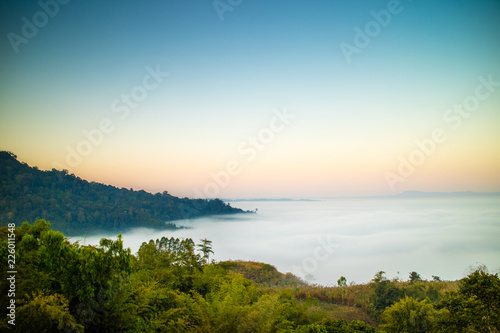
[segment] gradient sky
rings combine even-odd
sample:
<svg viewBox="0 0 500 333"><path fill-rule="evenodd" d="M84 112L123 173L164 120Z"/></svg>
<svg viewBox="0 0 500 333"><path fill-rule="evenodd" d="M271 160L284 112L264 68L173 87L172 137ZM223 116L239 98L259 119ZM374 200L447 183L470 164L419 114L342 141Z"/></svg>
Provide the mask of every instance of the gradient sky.
<svg viewBox="0 0 500 333"><path fill-rule="evenodd" d="M440 191L500 191L500 85L477 88L482 78L500 83L500 1L352 1L244 1L235 6L219 1L232 9L220 14L211 0L73 1L58 5L58 12L47 16L37 1L9 0L1 1L0 28L0 149L14 152L20 160L41 169L64 168L87 180L153 192L167 190L176 196L257 197L321 197L389 194L409 190ZM150 88L155 81L147 77L149 67L169 74L125 115L123 96L141 92L145 76ZM348 61L340 45L355 45L356 34L368 28L370 44L361 45ZM418 152L417 140L427 142L437 128L446 139L434 145L427 157ZM464 117L454 111L454 105L472 102L478 88L484 98ZM82 132L98 128L103 121L109 124L108 132L91 144ZM372 13L393 8L389 23L377 24ZM411 155L418 164L410 171L401 166L400 158L408 160ZM85 153L80 160L68 158L68 149L77 151L79 146ZM284 110L295 117L284 123L276 119L276 114ZM31 32L26 22L39 24L37 33ZM391 187L387 181L388 173L397 181ZM253 147L251 137L261 137ZM218 185L210 174L219 176Z"/></svg>

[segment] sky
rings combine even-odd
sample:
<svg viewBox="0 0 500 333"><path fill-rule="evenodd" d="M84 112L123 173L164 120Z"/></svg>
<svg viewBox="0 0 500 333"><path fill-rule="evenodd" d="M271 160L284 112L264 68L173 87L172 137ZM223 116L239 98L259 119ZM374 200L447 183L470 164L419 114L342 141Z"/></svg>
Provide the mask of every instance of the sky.
<svg viewBox="0 0 500 333"><path fill-rule="evenodd" d="M0 5L0 149L14 152L20 160L43 170L65 169L86 180L155 193L165 191L180 197L235 198L276 197L309 198L395 194L407 190L500 192L500 1L373 1L333 0L326 1L154 0L143 1L5 0Z"/></svg>

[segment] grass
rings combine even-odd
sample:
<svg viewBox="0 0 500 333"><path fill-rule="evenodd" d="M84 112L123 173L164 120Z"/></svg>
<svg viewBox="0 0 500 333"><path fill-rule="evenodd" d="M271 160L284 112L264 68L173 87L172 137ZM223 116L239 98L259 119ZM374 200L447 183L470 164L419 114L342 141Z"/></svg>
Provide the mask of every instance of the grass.
<svg viewBox="0 0 500 333"><path fill-rule="evenodd" d="M384 297L386 295L376 290L377 283L373 282L363 284L338 287L327 287L308 283L290 273L281 273L274 266L260 262L246 261L223 261L218 264L225 269L236 274L241 274L246 278L253 281L259 285L259 289L263 292L269 292L278 291L284 288L291 289L296 299L309 305L316 311L321 311L325 313L326 317L337 320L342 319L349 321L360 320L373 326L378 326L378 316L380 312L376 309L374 299ZM427 281L423 280L412 282L393 279L384 282L403 297L407 295L420 299L428 298L433 302L437 302L448 292L458 290L458 281Z"/></svg>

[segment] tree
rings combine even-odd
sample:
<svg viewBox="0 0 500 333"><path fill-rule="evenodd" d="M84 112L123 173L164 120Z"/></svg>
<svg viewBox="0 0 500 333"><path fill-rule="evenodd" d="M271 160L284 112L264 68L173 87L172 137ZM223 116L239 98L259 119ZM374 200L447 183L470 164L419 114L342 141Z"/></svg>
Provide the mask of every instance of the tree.
<svg viewBox="0 0 500 333"><path fill-rule="evenodd" d="M202 251L203 255L202 257L205 264L207 264L209 261L209 257L210 253L214 253L212 249L212 241L208 240L207 238L199 240L203 243L197 245L198 248Z"/></svg>
<svg viewBox="0 0 500 333"><path fill-rule="evenodd" d="M404 294L402 290L398 289L395 282L390 281L384 276L385 272L381 271L376 274L372 280L373 284L374 292L373 301L373 305L375 309L379 314L385 309L389 306L393 304L403 297Z"/></svg>
<svg viewBox="0 0 500 333"><path fill-rule="evenodd" d="M458 292L447 293L446 297L438 306L447 310L448 314L440 321L440 326L444 332L483 332L488 333L495 332L499 332L500 324L500 280L497 274L488 274L485 268L480 268L461 281Z"/></svg>
<svg viewBox="0 0 500 333"><path fill-rule="evenodd" d="M159 251L153 240L150 240L149 243L143 242L140 248L137 253L138 261L141 266L141 268L146 268L150 269L154 268L159 257Z"/></svg>
<svg viewBox="0 0 500 333"><path fill-rule="evenodd" d="M124 249L120 234L116 240L101 239L100 246L81 246L77 243L71 244L62 233L50 229L50 223L44 220L37 220L34 224L24 223L16 231L18 246L16 256L17 266L20 276L24 276L17 285L16 292L19 296L34 295L23 300L23 307L19 307L19 318L29 326L19 331L45 331L50 332L61 330L77 331L85 326L85 332L113 331L119 320L109 320L108 318L117 318L120 307L116 301L120 296L122 279L131 273L130 264L131 254L129 249ZM33 330L29 327L38 321L41 323ZM6 242L2 240L0 244L0 253Z"/></svg>
<svg viewBox="0 0 500 333"><path fill-rule="evenodd" d="M223 264L204 264L212 252L211 241L204 239L196 246L192 239L164 238L143 243L136 258L128 249L124 249L121 234L115 239L101 239L98 245L84 245L69 242L62 233L51 229L50 223L44 220L38 220L32 225L26 222L20 227L0 227L0 257L8 258L14 236L16 244L16 269L23 278L16 281L16 330L22 332L154 332L336 332L340 333L375 332L374 328L358 320L349 322L328 320L326 312L320 310L328 294L322 291L310 293L306 288L305 302L299 295L300 291L295 282L293 288L277 288L261 285L231 271ZM7 260L0 263L0 305L6 307L9 302L8 291L11 285L7 276ZM256 268L266 284L279 273L272 265L258 264ZM0 322L0 332L12 330L8 323L9 317L5 316ZM375 280L382 286L391 283L380 274ZM346 277L341 277L338 285L347 286ZM332 288L345 294L349 289L345 287L340 290ZM203 253L203 258L197 251L197 246Z"/></svg>
<svg viewBox="0 0 500 333"><path fill-rule="evenodd" d="M381 317L384 322L380 327L390 333L397 333L404 332L409 333L432 332L434 328L435 322L436 311L427 299L422 301L419 301L411 297L406 296L405 298L385 309Z"/></svg>
<svg viewBox="0 0 500 333"><path fill-rule="evenodd" d="M410 271L409 277L409 281L412 283L419 281L421 281L422 280L420 276L417 272L413 271L411 273Z"/></svg>
<svg viewBox="0 0 500 333"><path fill-rule="evenodd" d="M192 200L187 198L183 199L169 195L167 191L155 195L142 191L137 191L86 181L74 175L68 174L67 170L59 171L42 171L19 162L14 154L0 151L0 227L11 221L32 221L42 217L50 220L54 228L68 235L80 235L103 231L112 231L118 233L118 228L129 228L138 226L168 229L176 228L175 224L169 224L164 222L183 218L214 214L244 213L243 210L231 207L220 200Z"/></svg>
<svg viewBox="0 0 500 333"><path fill-rule="evenodd" d="M68 307L68 302L62 295L56 294L48 296L41 294L28 298L28 302L19 308L18 312L17 329L22 332L53 332L57 331L76 332L84 332L84 327L76 322L75 318L70 313Z"/></svg>
<svg viewBox="0 0 500 333"><path fill-rule="evenodd" d="M339 287L343 287L347 286L347 281L345 277L343 276L341 276L337 281L337 283Z"/></svg>
<svg viewBox="0 0 500 333"><path fill-rule="evenodd" d="M387 279L384 275L385 273L384 271L380 271L376 273L374 277L371 281L375 283L379 283L385 281L387 281Z"/></svg>

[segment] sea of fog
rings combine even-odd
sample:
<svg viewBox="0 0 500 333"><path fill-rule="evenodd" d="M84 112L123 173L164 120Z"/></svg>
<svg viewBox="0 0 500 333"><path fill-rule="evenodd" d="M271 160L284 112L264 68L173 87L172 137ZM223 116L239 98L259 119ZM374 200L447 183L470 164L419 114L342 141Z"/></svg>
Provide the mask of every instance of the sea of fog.
<svg viewBox="0 0 500 333"><path fill-rule="evenodd" d="M500 197L478 198L388 199L331 199L319 201L265 201L259 202L243 201L230 204L249 211L258 208L258 214L242 214L210 217L179 221L175 223L190 228L172 231L161 231L139 228L123 234L124 244L136 253L142 242L163 237L191 238L197 242L204 237L212 240L214 254L211 258L217 261L228 260L250 260L269 263L282 272L291 272L311 282L326 285L335 285L340 276L345 276L348 282L362 283L370 281L378 271L385 271L388 278L398 277L406 281L410 271L416 271L425 279L431 279L433 275L449 280L459 279L466 275L471 266L486 265L490 271L500 271ZM97 244L102 237L113 238L117 235L100 235L93 237L72 237L72 241L80 239L87 244Z"/></svg>

